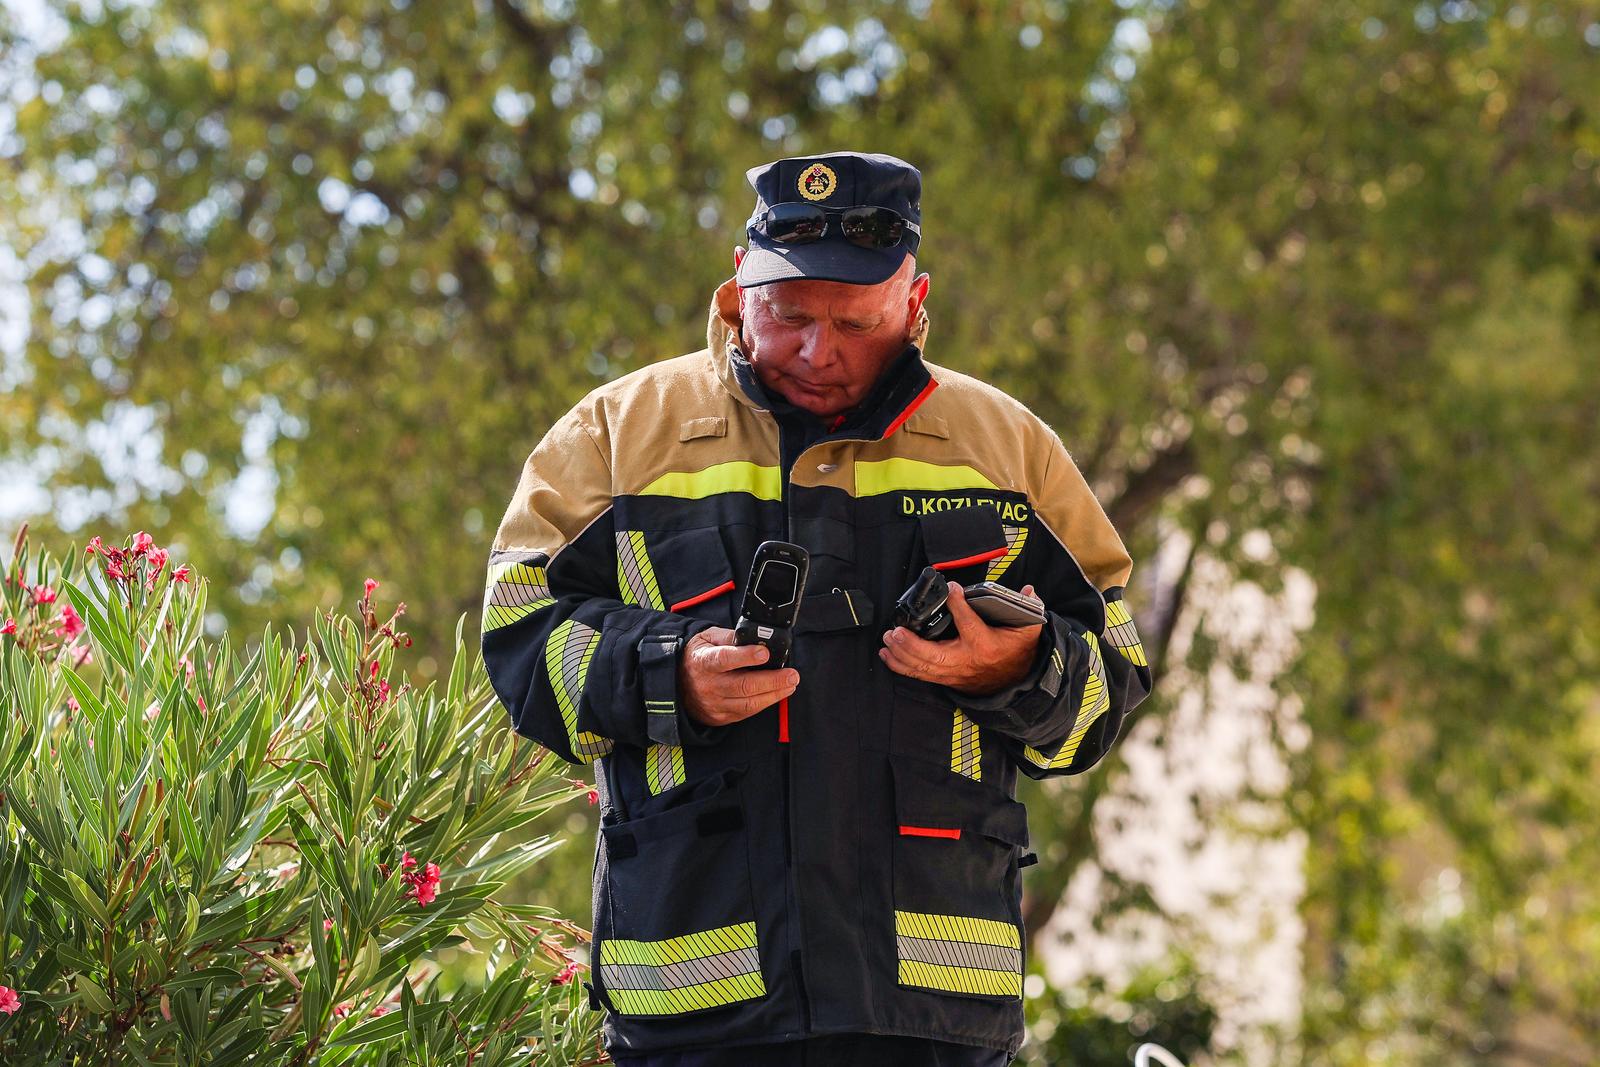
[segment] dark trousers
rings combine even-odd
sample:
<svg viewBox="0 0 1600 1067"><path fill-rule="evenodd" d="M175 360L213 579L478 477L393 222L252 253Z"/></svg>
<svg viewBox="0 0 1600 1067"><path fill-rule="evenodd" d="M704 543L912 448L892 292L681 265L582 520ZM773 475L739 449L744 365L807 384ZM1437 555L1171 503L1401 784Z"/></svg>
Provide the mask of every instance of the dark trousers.
<svg viewBox="0 0 1600 1067"><path fill-rule="evenodd" d="M913 1037L851 1034L824 1036L801 1041L701 1050L634 1055L619 1051L612 1054L618 1067L1006 1067L1011 1058L1001 1051Z"/></svg>

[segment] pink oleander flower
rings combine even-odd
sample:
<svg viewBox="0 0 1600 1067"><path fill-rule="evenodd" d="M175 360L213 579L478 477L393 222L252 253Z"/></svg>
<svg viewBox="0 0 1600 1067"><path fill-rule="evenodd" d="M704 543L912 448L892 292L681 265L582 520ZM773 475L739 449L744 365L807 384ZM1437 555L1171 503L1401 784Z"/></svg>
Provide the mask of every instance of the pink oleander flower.
<svg viewBox="0 0 1600 1067"><path fill-rule="evenodd" d="M85 623L70 604L62 607L60 625L54 630L57 635L70 639L77 637L85 628Z"/></svg>
<svg viewBox="0 0 1600 1067"><path fill-rule="evenodd" d="M0 1013L13 1014L20 1008L21 1002L20 997L14 989L6 986L0 986Z"/></svg>
<svg viewBox="0 0 1600 1067"><path fill-rule="evenodd" d="M430 862L425 865L420 873L408 872L401 875L410 885L409 894L413 896L419 906L424 907L436 899L440 878L440 870L436 862ZM408 859L413 866L415 862L406 852L406 860L402 861L403 870Z"/></svg>
<svg viewBox="0 0 1600 1067"><path fill-rule="evenodd" d="M334 922L332 918L324 918L323 928L325 932L330 930L334 927Z"/></svg>
<svg viewBox="0 0 1600 1067"><path fill-rule="evenodd" d="M379 688L378 703L383 703L387 700L390 694L390 684L385 680L379 681Z"/></svg>
<svg viewBox="0 0 1600 1067"><path fill-rule="evenodd" d="M370 597L374 590L381 584L376 580L369 578L364 581L364 595Z"/></svg>
<svg viewBox="0 0 1600 1067"><path fill-rule="evenodd" d="M148 554L147 559L149 560L151 573L158 573L166 564L169 558L169 554L168 550L160 548L152 548Z"/></svg>
<svg viewBox="0 0 1600 1067"><path fill-rule="evenodd" d="M378 662L374 661L371 666L370 674L372 678L377 678L380 669L380 665Z"/></svg>
<svg viewBox="0 0 1600 1067"><path fill-rule="evenodd" d="M78 703L73 696L67 696L67 707L73 712L77 712L81 709Z"/></svg>
<svg viewBox="0 0 1600 1067"><path fill-rule="evenodd" d="M401 865L402 872L410 870L418 865L418 861L407 850L403 854Z"/></svg>
<svg viewBox="0 0 1600 1067"><path fill-rule="evenodd" d="M551 985L564 985L570 982L581 970L581 965L574 961L570 961L562 967L560 971L549 980Z"/></svg>
<svg viewBox="0 0 1600 1067"><path fill-rule="evenodd" d="M586 794L588 802L591 806L597 805L599 797L598 790L595 788L588 789Z"/></svg>
<svg viewBox="0 0 1600 1067"><path fill-rule="evenodd" d="M172 575L172 580L186 583L190 581L191 570L187 564L176 569Z"/></svg>
<svg viewBox="0 0 1600 1067"><path fill-rule="evenodd" d="M130 551L137 556L145 555L154 545L153 537L141 529L135 536Z"/></svg>
<svg viewBox="0 0 1600 1067"><path fill-rule="evenodd" d="M15 634L17 631L16 619L8 617L3 625L0 625L0 634Z"/></svg>
<svg viewBox="0 0 1600 1067"><path fill-rule="evenodd" d="M380 1017L388 1013L392 1009L387 1005L380 1004L372 1009L371 1014L372 1017Z"/></svg>
<svg viewBox="0 0 1600 1067"><path fill-rule="evenodd" d="M335 1007L333 1013L336 1018L345 1018L351 1013L351 1005L348 1003L341 1003Z"/></svg>
<svg viewBox="0 0 1600 1067"><path fill-rule="evenodd" d="M101 536L94 536L87 544L85 548L86 555L95 555L103 551L104 547Z"/></svg>
<svg viewBox="0 0 1600 1067"><path fill-rule="evenodd" d="M41 585L33 588L32 593L35 604L41 605L54 602L57 598L57 593L52 587Z"/></svg>

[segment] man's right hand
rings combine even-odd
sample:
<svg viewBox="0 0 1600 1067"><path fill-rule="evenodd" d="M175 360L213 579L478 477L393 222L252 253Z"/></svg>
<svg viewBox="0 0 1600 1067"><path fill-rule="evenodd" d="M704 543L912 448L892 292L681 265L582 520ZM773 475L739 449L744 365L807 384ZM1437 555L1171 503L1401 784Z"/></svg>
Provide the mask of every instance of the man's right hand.
<svg viewBox="0 0 1600 1067"><path fill-rule="evenodd" d="M791 695L799 683L799 673L792 668L750 669L766 662L770 652L763 644L736 646L734 630L724 627L711 627L693 636L684 648L679 665L679 697L687 714L696 722L711 726L722 726L743 720Z"/></svg>

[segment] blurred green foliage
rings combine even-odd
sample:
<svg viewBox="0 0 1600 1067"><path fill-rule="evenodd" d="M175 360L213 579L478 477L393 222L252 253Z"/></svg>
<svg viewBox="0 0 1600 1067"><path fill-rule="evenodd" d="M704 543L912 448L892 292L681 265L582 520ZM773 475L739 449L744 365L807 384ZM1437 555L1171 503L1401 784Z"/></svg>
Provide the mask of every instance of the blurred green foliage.
<svg viewBox="0 0 1600 1067"><path fill-rule="evenodd" d="M302 643L269 627L246 660L202 631L209 584L192 571L178 571L145 533L128 546L90 541L88 555L33 553L23 532L0 584L0 690L8 707L0 722L0 980L16 1001L0 1019L0 1060L13 1067L71 1064L347 1064L351 1067L524 1062L573 1065L597 1061L598 1029L580 986L585 933L544 909L508 898L507 881L545 860L558 843L546 837L516 844L508 832L580 795L549 751L487 729L502 714L475 648L460 645L444 685L416 691L393 667L407 642L394 614L380 624L370 587L357 618L325 612ZM443 981L438 955L462 947L478 959Z"/></svg>
<svg viewBox="0 0 1600 1067"><path fill-rule="evenodd" d="M852 147L901 154L923 170L930 358L980 375L1019 396L1058 428L1134 552L1133 602L1158 670L1157 691L1125 729L1161 741L1177 698L1158 677L1209 668L1231 621L1188 580L1203 563L1274 592L1292 567L1316 579L1315 621L1278 686L1291 779L1275 831L1306 841L1305 1008L1296 1053L1314 1064L1589 1062L1600 1002L1595 810L1600 510L1600 126L1593 89L1600 34L1595 0L1512 3L1169 2L673 0L661 4L297 0L266 7L191 3L54 5L65 32L41 51L20 40L0 52L17 126L0 140L0 241L18 249L32 302L30 336L0 398L0 453L35 466L54 495L35 528L103 504L168 541L217 582L219 612L246 631L341 600L365 573L403 583L426 672L448 659L449 621L476 607L489 537L525 456L550 420L596 382L701 345L708 293L729 271L751 198L743 170L777 156ZM1107 860L1094 812L1126 774L1117 752L1085 780L1029 788L1041 864L1029 872L1029 932L1043 931L1073 877ZM143 412L142 452L105 467L93 451L103 423ZM222 502L242 471L271 516L260 531L232 532ZM566 849L571 880L536 891L571 903L585 896L586 849ZM1310 745L1289 744L1291 718L1310 726ZM1154 567L1157 547L1176 547L1177 569ZM1182 622L1201 636L1167 652Z"/></svg>

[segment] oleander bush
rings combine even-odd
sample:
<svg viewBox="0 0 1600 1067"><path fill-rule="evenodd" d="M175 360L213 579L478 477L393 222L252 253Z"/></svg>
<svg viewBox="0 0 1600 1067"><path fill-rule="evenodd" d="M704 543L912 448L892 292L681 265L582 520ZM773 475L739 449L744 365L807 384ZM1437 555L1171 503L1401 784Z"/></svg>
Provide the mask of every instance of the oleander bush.
<svg viewBox="0 0 1600 1067"><path fill-rule="evenodd" d="M507 833L587 790L563 775L560 760L512 733L458 619L454 663L443 687L413 688L395 662L411 644L399 625L403 603L380 622L370 578L352 614L325 612L302 640L269 626L247 658L206 628L207 583L141 533L119 547L94 539L62 560L31 554L24 527L0 583L0 1062L12 1067L72 1064L182 1065L579 1064L603 1060L581 984L588 933L543 909L504 898L507 880L541 861L559 841Z"/></svg>

